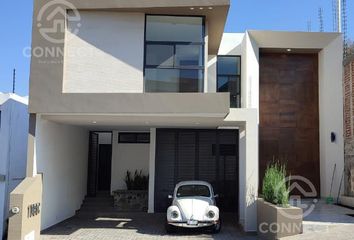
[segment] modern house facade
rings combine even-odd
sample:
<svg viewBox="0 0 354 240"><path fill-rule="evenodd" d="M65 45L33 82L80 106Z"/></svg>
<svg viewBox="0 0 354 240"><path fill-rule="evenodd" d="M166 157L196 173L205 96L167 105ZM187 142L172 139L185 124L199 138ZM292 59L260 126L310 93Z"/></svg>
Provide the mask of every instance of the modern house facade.
<svg viewBox="0 0 354 240"><path fill-rule="evenodd" d="M330 180L334 165L343 170L342 49L342 36L337 33L280 32L272 31L248 31L244 33L223 33L230 4L228 0L129 1L113 0L89 1L54 1L35 0L29 109L30 113L29 154L27 164L27 178L42 175L41 229L45 229L74 215L87 195L95 196L99 191L112 191L126 188L124 181L126 171L142 170L149 175L149 192L148 213L166 211L167 197L179 180L202 180L210 182L219 196L223 211L232 212L245 231L257 231L257 212L256 201L260 187L259 183L267 163L275 157L287 162L291 174L302 176L310 180L316 190L315 197L327 196L330 191ZM100 167L100 145L106 145L106 151L111 152L110 162ZM334 191L339 190L340 174L334 178ZM49 31L54 26L62 26L63 31ZM43 17L47 12L51 18Z"/></svg>
<svg viewBox="0 0 354 240"><path fill-rule="evenodd" d="M27 137L28 133L28 99L14 94L10 94L0 93L0 237L2 239L7 227L7 220L9 216L9 202L10 194L26 176Z"/></svg>

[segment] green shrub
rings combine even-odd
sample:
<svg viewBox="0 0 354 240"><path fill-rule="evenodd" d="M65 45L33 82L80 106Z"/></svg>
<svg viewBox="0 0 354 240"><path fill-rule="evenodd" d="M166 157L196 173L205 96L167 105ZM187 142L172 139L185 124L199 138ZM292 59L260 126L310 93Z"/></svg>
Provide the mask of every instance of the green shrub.
<svg viewBox="0 0 354 240"><path fill-rule="evenodd" d="M285 182L286 174L286 166L279 163L280 162L273 161L273 163L269 164L267 167L263 181L262 191L265 202L266 201L276 205L289 206L289 183Z"/></svg>
<svg viewBox="0 0 354 240"><path fill-rule="evenodd" d="M138 173L138 170L136 170L133 177L132 174L130 171L127 171L125 179L125 182L128 190L148 190L149 178L149 176L143 174L141 169Z"/></svg>

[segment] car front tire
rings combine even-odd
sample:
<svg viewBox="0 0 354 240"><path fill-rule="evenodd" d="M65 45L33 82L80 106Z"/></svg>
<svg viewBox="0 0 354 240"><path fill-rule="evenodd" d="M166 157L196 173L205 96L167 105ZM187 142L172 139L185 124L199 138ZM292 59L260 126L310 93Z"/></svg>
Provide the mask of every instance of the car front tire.
<svg viewBox="0 0 354 240"><path fill-rule="evenodd" d="M212 230L213 233L216 234L220 232L221 230L221 222L220 220L217 224L213 225Z"/></svg>
<svg viewBox="0 0 354 240"><path fill-rule="evenodd" d="M176 228L173 226L167 223L165 225L165 229L167 233L167 234L171 234L176 232Z"/></svg>

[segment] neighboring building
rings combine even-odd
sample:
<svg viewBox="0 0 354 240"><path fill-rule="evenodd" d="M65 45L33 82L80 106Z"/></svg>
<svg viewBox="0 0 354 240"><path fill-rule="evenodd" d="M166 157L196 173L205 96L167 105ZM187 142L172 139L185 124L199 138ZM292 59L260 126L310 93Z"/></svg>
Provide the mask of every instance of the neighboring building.
<svg viewBox="0 0 354 240"><path fill-rule="evenodd" d="M8 94L0 93L0 234L1 240L7 225L10 192L26 177L27 144L28 128L28 99L14 94Z"/></svg>
<svg viewBox="0 0 354 240"><path fill-rule="evenodd" d="M341 200L343 204L352 205L350 206L354 207L354 135L353 131L354 127L354 68L354 53L353 55L348 56L344 62L344 79L343 83L344 99L344 131L345 153L345 157L344 182L344 196Z"/></svg>
<svg viewBox="0 0 354 240"><path fill-rule="evenodd" d="M266 164L276 157L286 161L291 175L301 175L312 182L316 191L313 196L324 197L329 195L334 164L338 164L332 191L338 191L343 163L343 157L342 36L337 33L282 32L270 31L248 31L244 33L223 33L229 9L229 0L180 0L162 1L112 0L90 1L69 0L73 5L63 4L64 14L56 14L55 23L64 22L67 27L64 32L57 32L50 38L47 30L53 23L47 20L37 24L39 14L56 9L46 0L36 0L34 10L33 49L66 49L65 54L56 56L41 55L39 50L33 54L31 66L29 111L31 123L27 175L29 179L41 173L43 179L43 191L41 207L42 230L75 215L86 195L94 196L101 191L112 191L126 188L123 179L127 170L141 169L149 175L149 213L166 211L167 196L178 181L196 179L209 181L220 196L219 203L223 211L233 212L245 231L256 231L257 198ZM106 145L104 152L110 154L112 158L99 158L101 145Z"/></svg>

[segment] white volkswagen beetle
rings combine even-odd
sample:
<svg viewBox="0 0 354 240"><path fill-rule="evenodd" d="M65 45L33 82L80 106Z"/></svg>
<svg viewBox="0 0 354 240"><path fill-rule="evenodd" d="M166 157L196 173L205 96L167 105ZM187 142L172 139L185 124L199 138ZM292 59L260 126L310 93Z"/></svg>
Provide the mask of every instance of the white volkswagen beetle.
<svg viewBox="0 0 354 240"><path fill-rule="evenodd" d="M208 227L212 227L213 233L218 233L221 228L221 223L219 217L219 210L215 203L215 199L218 195L214 195L213 188L209 183L202 181L184 181L186 182L181 182L176 185L173 196L167 196L171 199L173 199L172 204L167 211L167 221L166 228L167 232L172 232L175 227L193 228Z"/></svg>

